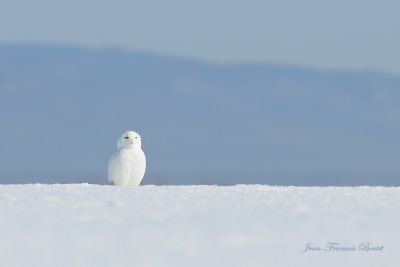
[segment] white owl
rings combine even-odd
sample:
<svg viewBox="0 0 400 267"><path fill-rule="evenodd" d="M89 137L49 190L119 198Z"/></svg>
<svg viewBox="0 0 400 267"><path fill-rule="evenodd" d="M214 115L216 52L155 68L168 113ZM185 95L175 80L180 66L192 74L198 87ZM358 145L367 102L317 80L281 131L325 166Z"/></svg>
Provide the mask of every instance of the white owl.
<svg viewBox="0 0 400 267"><path fill-rule="evenodd" d="M108 167L108 183L111 185L121 185L125 186L134 185L139 185L145 173L146 165L146 160L145 155L141 147L141 139L140 135L133 131L127 131L121 135L117 143L117 151L111 156Z"/></svg>

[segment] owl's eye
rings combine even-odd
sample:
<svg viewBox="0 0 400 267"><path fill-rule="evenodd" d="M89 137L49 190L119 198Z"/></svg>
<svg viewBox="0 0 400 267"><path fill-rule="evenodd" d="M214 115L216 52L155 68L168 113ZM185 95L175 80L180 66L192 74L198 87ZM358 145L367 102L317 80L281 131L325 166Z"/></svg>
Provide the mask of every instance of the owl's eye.
<svg viewBox="0 0 400 267"><path fill-rule="evenodd" d="M127 137L126 135L125 139L129 139L128 135Z"/></svg>
<svg viewBox="0 0 400 267"><path fill-rule="evenodd" d="M135 139L139 138L137 137L136 135Z"/></svg>

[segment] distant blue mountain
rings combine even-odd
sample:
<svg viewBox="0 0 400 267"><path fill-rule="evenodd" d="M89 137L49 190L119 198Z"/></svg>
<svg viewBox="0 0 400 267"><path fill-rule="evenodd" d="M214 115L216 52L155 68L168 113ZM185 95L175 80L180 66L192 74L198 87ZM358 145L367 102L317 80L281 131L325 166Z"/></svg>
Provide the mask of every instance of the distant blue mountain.
<svg viewBox="0 0 400 267"><path fill-rule="evenodd" d="M376 184L389 185L400 184L400 77L373 71L334 71L266 64L212 64L179 58L111 49L94 50L66 47L22 45L0 45L0 183L67 182L105 182L108 158L114 150L118 136L127 129L137 131L143 136L143 147L148 160L148 171L143 182L161 184L214 184L259 183L286 185L343 185Z"/></svg>

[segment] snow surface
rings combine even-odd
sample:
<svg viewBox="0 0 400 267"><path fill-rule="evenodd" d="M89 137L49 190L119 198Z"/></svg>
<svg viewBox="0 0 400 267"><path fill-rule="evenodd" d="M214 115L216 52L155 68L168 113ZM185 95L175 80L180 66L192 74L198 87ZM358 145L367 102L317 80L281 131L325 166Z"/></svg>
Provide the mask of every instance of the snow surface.
<svg viewBox="0 0 400 267"><path fill-rule="evenodd" d="M400 216L400 187L281 187L260 185L214 186L154 186L124 187L81 184L55 185L31 184L27 185L0 185L0 266L386 266L399 266L400 238L399 234ZM326 247L327 242L336 242L343 247L357 246L363 242L371 242L371 246L384 246L381 251L313 251L301 252L310 241L314 247Z"/></svg>

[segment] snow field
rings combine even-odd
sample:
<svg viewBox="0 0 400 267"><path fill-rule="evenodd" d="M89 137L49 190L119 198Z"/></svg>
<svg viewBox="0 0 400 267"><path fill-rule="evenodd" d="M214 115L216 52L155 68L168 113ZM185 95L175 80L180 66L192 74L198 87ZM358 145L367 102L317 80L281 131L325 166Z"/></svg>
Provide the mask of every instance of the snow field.
<svg viewBox="0 0 400 267"><path fill-rule="evenodd" d="M127 187L79 184L56 185L28 184L24 185L0 185L0 266L275 266L398 266L400 212L400 187L283 187L260 185L212 186L151 186ZM328 242L337 243L336 247L357 247L364 242L370 243L370 247L383 246L381 251L361 251L325 250ZM321 251L304 251L307 243L314 247L320 247Z"/></svg>

